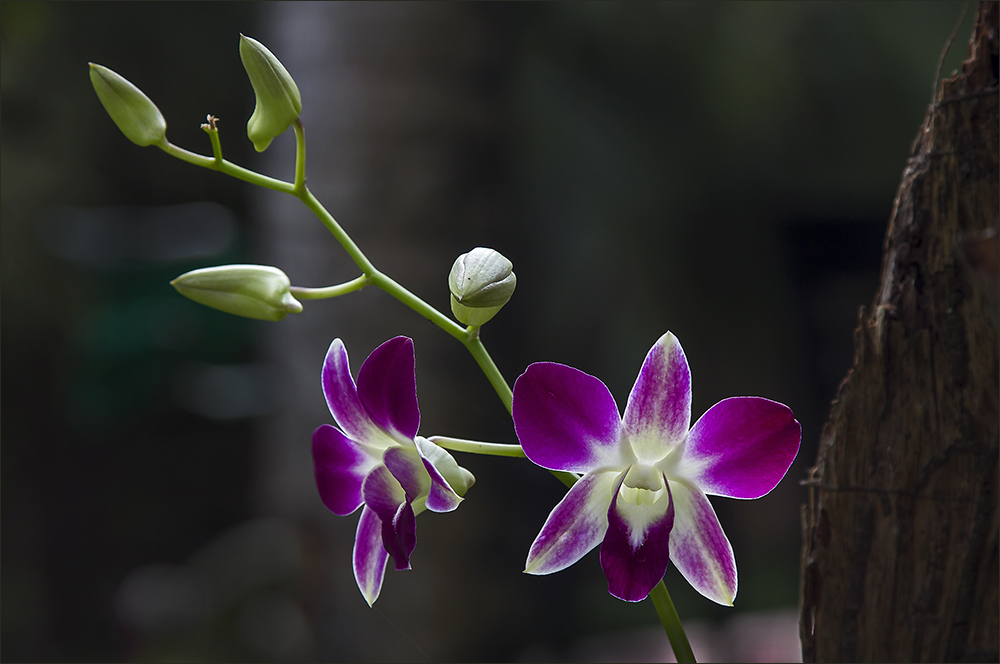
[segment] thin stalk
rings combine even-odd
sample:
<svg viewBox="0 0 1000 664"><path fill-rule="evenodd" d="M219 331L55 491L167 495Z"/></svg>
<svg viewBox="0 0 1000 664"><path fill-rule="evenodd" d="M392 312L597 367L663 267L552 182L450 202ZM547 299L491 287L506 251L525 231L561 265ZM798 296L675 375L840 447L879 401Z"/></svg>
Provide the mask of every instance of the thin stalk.
<svg viewBox="0 0 1000 664"><path fill-rule="evenodd" d="M521 458L527 457L520 445L510 444L491 443L440 436L433 436L427 439L443 448L455 451L484 455ZM568 487L572 487L579 478L576 474L564 471L553 471L548 471Z"/></svg>
<svg viewBox="0 0 1000 664"><path fill-rule="evenodd" d="M218 119L211 115L207 115L207 124L202 124L201 127L209 136L213 150L213 154L217 163L220 164L224 161L222 154L221 144L216 125Z"/></svg>
<svg viewBox="0 0 1000 664"><path fill-rule="evenodd" d="M678 615L662 578L651 592L649 596L652 601L673 649L678 663L695 663L696 660Z"/></svg>
<svg viewBox="0 0 1000 664"><path fill-rule="evenodd" d="M296 287L294 286L290 287L290 292L296 299L307 300L313 300L326 299L336 297L359 290L371 284L369 277L362 275L355 279L344 283L332 286L319 288Z"/></svg>
<svg viewBox="0 0 1000 664"><path fill-rule="evenodd" d="M427 439L443 448L450 450L484 455L525 458L526 456L520 445L512 444L491 443L439 436L433 436Z"/></svg>
<svg viewBox="0 0 1000 664"><path fill-rule="evenodd" d="M225 160L220 161L213 157L209 157L188 151L168 142L166 144L157 146L172 156L194 165L221 172L241 180L260 186L285 193L294 194L294 184L263 175L236 165Z"/></svg>
<svg viewBox="0 0 1000 664"><path fill-rule="evenodd" d="M333 217L318 200L306 186L300 192L288 191L299 198L313 214L317 216L327 229L344 249L363 273L371 277L378 271L356 244Z"/></svg>
<svg viewBox="0 0 1000 664"><path fill-rule="evenodd" d="M304 133L304 127L300 118L296 118L293 124L296 138L296 155L295 178L294 185L295 195L299 196L305 189L306 176L305 175L305 165L306 149Z"/></svg>
<svg viewBox="0 0 1000 664"><path fill-rule="evenodd" d="M467 334L466 329L453 321L394 280L383 273L376 271L371 277L372 283L381 288L389 294L461 342L466 343ZM477 357L477 361L485 373L487 369Z"/></svg>
<svg viewBox="0 0 1000 664"><path fill-rule="evenodd" d="M479 336L479 326L467 328L467 338L463 343L476 360L505 406L508 412L511 413L513 396L511 389L488 353Z"/></svg>

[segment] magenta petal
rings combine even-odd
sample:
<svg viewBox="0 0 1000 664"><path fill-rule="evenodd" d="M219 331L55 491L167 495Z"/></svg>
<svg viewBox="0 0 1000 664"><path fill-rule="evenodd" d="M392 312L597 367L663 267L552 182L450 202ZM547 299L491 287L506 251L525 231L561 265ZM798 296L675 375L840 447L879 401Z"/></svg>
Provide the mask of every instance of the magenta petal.
<svg viewBox="0 0 1000 664"><path fill-rule="evenodd" d="M686 358L678 340L669 332L661 337L648 352L629 397L623 417L623 424L641 461L648 463L661 459L668 450L666 446L683 440L688 431L691 415L691 376Z"/></svg>
<svg viewBox="0 0 1000 664"><path fill-rule="evenodd" d="M675 566L694 588L704 596L720 604L732 606L737 590L737 576L735 559L732 548L707 497L696 488L692 488L681 482L668 482L674 505L674 527L670 539L670 556Z"/></svg>
<svg viewBox="0 0 1000 664"><path fill-rule="evenodd" d="M414 346L412 340L403 336L398 336L383 343L371 353L362 365L358 373L357 390L361 402L373 421L383 429L396 434L404 439L411 440L417 433L420 418L416 390Z"/></svg>
<svg viewBox="0 0 1000 664"><path fill-rule="evenodd" d="M370 509L366 507L362 511L361 517L358 524L353 554L353 564L355 577L359 588L370 607L379 596L388 555L382 543L382 525L377 515Z"/></svg>
<svg viewBox="0 0 1000 664"><path fill-rule="evenodd" d="M735 397L721 401L707 411L690 431L683 457L678 467L678 475L691 478L705 494L746 499L758 498L771 491L784 476L796 456L801 441L801 426L794 418L791 410L783 404L759 397Z"/></svg>
<svg viewBox="0 0 1000 664"><path fill-rule="evenodd" d="M524 572L541 575L557 572L575 563L598 544L603 538L607 529L607 511L625 473L612 471L585 475L571 487L563 499L552 511L530 548Z"/></svg>
<svg viewBox="0 0 1000 664"><path fill-rule="evenodd" d="M609 593L622 600L636 602L643 600L664 576L670 560L670 540L675 512L672 499L662 516L646 524L644 537L637 547L633 545L629 524L620 511L622 507L617 497L608 511L608 529L600 549L600 561L607 578Z"/></svg>
<svg viewBox="0 0 1000 664"><path fill-rule="evenodd" d="M512 412L516 433L528 459L544 468L585 473L601 466L624 467L628 463L622 459L621 419L615 402L607 387L598 379L571 367L554 363L534 363L515 381Z"/></svg>
<svg viewBox="0 0 1000 664"><path fill-rule="evenodd" d="M362 405L351 373L346 349L340 339L335 339L329 347L322 370L322 386L328 406L334 419L342 430L354 440L366 441L371 438L374 427L372 420Z"/></svg>
<svg viewBox="0 0 1000 664"><path fill-rule="evenodd" d="M363 503L362 484L369 471L378 463L378 459L372 457L340 431L329 425L321 425L313 434L312 451L316 484L323 503L337 515L346 515L352 513Z"/></svg>
<svg viewBox="0 0 1000 664"><path fill-rule="evenodd" d="M379 465L367 476L363 484L363 494L366 506L376 513L382 524L382 543L384 547L393 558L397 570L409 569L409 558L415 546L415 516L403 489L385 465Z"/></svg>

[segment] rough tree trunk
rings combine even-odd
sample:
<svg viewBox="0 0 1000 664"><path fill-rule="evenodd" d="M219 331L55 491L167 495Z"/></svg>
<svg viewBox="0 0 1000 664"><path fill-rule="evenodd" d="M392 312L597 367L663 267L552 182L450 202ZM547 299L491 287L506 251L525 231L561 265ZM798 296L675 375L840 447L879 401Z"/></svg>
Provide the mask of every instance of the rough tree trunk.
<svg viewBox="0 0 1000 664"><path fill-rule="evenodd" d="M801 635L804 661L998 661L998 349L996 288L998 197L997 3L980 3L969 57L958 76L945 82L937 102L930 107L903 175L885 240L881 282L870 312L862 310L855 336L856 362L842 384L821 437L817 463L808 482L811 497L804 511Z"/></svg>

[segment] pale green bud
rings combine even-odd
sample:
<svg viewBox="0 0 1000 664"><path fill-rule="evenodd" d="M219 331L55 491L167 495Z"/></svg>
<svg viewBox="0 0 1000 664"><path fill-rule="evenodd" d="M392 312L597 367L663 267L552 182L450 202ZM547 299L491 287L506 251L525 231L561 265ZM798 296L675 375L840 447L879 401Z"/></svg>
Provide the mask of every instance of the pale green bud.
<svg viewBox="0 0 1000 664"><path fill-rule="evenodd" d="M240 48L240 57L256 95L256 104L255 109L247 125L248 136L258 152L265 151L273 138L284 132L299 117L302 107L300 93L294 81L282 64L267 48L254 39L241 35Z"/></svg>
<svg viewBox="0 0 1000 664"><path fill-rule="evenodd" d="M516 286L516 277L512 270L511 262L495 250L480 247L458 257L453 266L449 276L449 286L451 293L451 307L456 319L467 325L478 326L490 320L509 300Z"/></svg>
<svg viewBox="0 0 1000 664"><path fill-rule="evenodd" d="M140 146L166 143L166 121L158 108L145 94L129 81L110 69L94 63L89 63L91 82L104 108L115 123L128 139Z"/></svg>
<svg viewBox="0 0 1000 664"><path fill-rule="evenodd" d="M196 302L231 314L263 320L280 321L289 313L300 313L303 307L290 293L290 280L284 272L271 266L253 265L226 265L195 270L184 274L170 282L181 294Z"/></svg>

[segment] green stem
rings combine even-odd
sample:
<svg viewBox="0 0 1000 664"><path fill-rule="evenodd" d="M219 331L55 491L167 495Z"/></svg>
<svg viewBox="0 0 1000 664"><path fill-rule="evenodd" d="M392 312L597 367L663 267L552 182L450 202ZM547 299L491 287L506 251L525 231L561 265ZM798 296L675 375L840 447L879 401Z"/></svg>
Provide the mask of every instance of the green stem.
<svg viewBox="0 0 1000 664"><path fill-rule="evenodd" d="M513 396L511 389L484 346L479 336L479 326L470 327L466 331L466 339L463 343L476 360L500 398L503 402L508 412L511 413Z"/></svg>
<svg viewBox="0 0 1000 664"><path fill-rule="evenodd" d="M191 164L220 172L253 184L285 193L294 194L294 185L290 183L256 173L227 161L194 153L168 142L157 146L172 156ZM218 156L221 156L221 148Z"/></svg>
<svg viewBox="0 0 1000 664"><path fill-rule="evenodd" d="M455 451L486 455L525 458L526 456L520 445L510 444L491 443L439 436L433 436L427 439L443 448Z"/></svg>
<svg viewBox="0 0 1000 664"><path fill-rule="evenodd" d="M207 124L201 124L202 129L209 135L215 159L217 164L221 164L224 160L222 156L221 144L216 125L218 119L211 115L207 115Z"/></svg>
<svg viewBox="0 0 1000 664"><path fill-rule="evenodd" d="M467 346L467 330L453 321L394 280L383 273L376 271L370 275L372 283L381 288L389 294ZM488 368L484 366L477 357L477 361L488 376ZM499 395L503 400L503 394Z"/></svg>
<svg viewBox="0 0 1000 664"><path fill-rule="evenodd" d="M678 663L694 663L696 660L678 615L662 578L651 592L649 597L652 601L674 651Z"/></svg>
<svg viewBox="0 0 1000 664"><path fill-rule="evenodd" d="M362 272L368 276L369 281L429 320L449 334L465 344L468 336L466 329L445 316L431 306L376 268L334 218L305 186L301 194L296 194L303 202L320 220L342 246Z"/></svg>
<svg viewBox="0 0 1000 664"><path fill-rule="evenodd" d="M290 287L290 292L296 299L311 300L326 299L336 297L359 290L369 285L371 281L365 274L351 281L333 286L318 288L295 287L295 286Z"/></svg>
<svg viewBox="0 0 1000 664"><path fill-rule="evenodd" d="M491 443L439 436L433 436L427 439L443 448L455 451L485 455L522 458L527 457L520 445ZM579 478L576 474L564 471L553 471L548 471L568 487L572 487Z"/></svg>
<svg viewBox="0 0 1000 664"><path fill-rule="evenodd" d="M296 159L294 189L297 196L301 196L301 193L305 191L305 184L306 180L305 173L305 165L306 149L304 133L304 127L300 118L296 118L293 124L296 138Z"/></svg>

